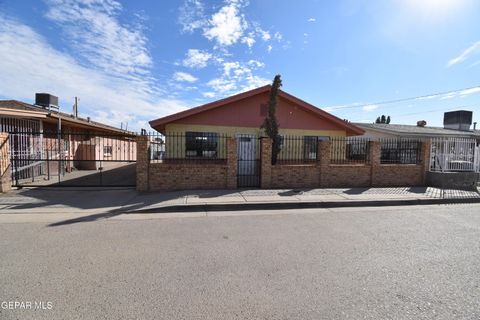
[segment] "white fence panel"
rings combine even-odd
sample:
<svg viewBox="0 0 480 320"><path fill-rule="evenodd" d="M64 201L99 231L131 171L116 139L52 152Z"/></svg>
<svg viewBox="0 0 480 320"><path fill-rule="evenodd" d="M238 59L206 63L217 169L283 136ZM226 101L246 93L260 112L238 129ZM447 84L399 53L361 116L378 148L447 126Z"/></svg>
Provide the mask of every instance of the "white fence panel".
<svg viewBox="0 0 480 320"><path fill-rule="evenodd" d="M436 138L432 139L430 171L437 171L445 172L452 171L465 171L470 172L474 171L479 172L479 155L477 143L476 139L460 138Z"/></svg>

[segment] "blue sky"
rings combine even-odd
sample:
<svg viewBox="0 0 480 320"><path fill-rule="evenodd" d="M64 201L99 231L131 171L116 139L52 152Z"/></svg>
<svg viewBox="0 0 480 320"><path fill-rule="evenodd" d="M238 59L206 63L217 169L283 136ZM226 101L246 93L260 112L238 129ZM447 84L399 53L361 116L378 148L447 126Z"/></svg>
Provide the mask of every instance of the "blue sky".
<svg viewBox="0 0 480 320"><path fill-rule="evenodd" d="M59 96L62 111L70 112L75 95L80 98L80 114L117 126L128 121L130 129L149 128L146 123L150 120L269 83L277 73L282 75L285 91L343 118L353 121L371 122L381 114L391 115L393 123L413 124L422 118L430 125L442 125L443 111L462 109L474 111L474 121L480 120L480 2L472 0L369 0L309 1L237 0L215 1L195 0L171 1L61 0L29 1L0 0L0 98L32 102L35 92L49 92ZM377 103L418 96L426 97L385 104ZM432 96L427 95L452 90L458 91Z"/></svg>

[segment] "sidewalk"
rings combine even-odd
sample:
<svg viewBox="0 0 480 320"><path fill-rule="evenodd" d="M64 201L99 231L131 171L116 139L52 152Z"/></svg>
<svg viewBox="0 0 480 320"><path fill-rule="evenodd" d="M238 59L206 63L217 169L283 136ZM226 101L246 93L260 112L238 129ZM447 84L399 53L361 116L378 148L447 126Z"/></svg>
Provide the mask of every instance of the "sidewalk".
<svg viewBox="0 0 480 320"><path fill-rule="evenodd" d="M341 189L265 190L261 189L251 190L197 190L157 193L138 193L133 189L81 189L59 188L43 188L17 190L7 194L0 195L0 215L9 214L49 214L58 213L73 215L143 213L189 212L204 211L264 210L274 210L304 208L320 208L370 206L387 206L456 203L473 203L480 202L480 196L478 192L457 190L445 190L427 187L415 187L411 188L355 188Z"/></svg>

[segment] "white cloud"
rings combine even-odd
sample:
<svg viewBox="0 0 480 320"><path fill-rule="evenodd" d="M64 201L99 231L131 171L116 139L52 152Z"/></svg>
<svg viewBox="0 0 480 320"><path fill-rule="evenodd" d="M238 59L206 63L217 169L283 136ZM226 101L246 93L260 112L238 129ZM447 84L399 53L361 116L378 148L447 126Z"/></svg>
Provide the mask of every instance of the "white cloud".
<svg viewBox="0 0 480 320"><path fill-rule="evenodd" d="M369 104L371 105L367 105L363 107L362 106L362 110L366 112L370 112L378 108L380 106L373 104Z"/></svg>
<svg viewBox="0 0 480 320"><path fill-rule="evenodd" d="M139 28L128 27L120 23L117 18L122 9L121 4L114 0L103 1L99 0L46 0L48 7L46 17L57 24L68 37L70 46L75 50L76 54L82 57L89 64L101 69L106 73L118 76L133 78L137 80L146 79L149 74L149 68L152 64L152 60L146 46L147 39Z"/></svg>
<svg viewBox="0 0 480 320"><path fill-rule="evenodd" d="M256 42L254 38L249 36L248 36L241 38L241 42L247 44L247 45L250 49L254 44Z"/></svg>
<svg viewBox="0 0 480 320"><path fill-rule="evenodd" d="M281 42L283 39L283 37L281 33L277 32L274 34L274 39L278 41L279 42Z"/></svg>
<svg viewBox="0 0 480 320"><path fill-rule="evenodd" d="M447 66L448 67L450 67L454 65L462 62L469 58L471 55L475 53L480 51L480 41L478 41L472 45L461 52L461 54L454 58L448 61Z"/></svg>
<svg viewBox="0 0 480 320"><path fill-rule="evenodd" d="M194 68L202 68L206 67L209 60L213 57L210 53L196 49L189 49L186 55L186 57L183 61L182 64L187 67Z"/></svg>
<svg viewBox="0 0 480 320"><path fill-rule="evenodd" d="M194 82L198 80L197 78L192 75L188 73L182 72L175 72L173 76L173 78L175 81L184 82Z"/></svg>
<svg viewBox="0 0 480 320"><path fill-rule="evenodd" d="M120 126L120 122L129 122L129 129L140 129L137 125L160 116L186 109L186 104L181 101L161 96L157 88L148 81L142 81L135 78L116 76L95 66L86 66L79 63L71 56L50 46L45 39L28 26L16 20L0 15L0 70L2 70L2 78L9 81L0 81L0 91L2 98L32 101L35 92L49 92L59 96L62 111L70 112L74 96L80 96L80 106L79 110L81 116L91 116L93 120L100 121L116 126Z"/></svg>
<svg viewBox="0 0 480 320"><path fill-rule="evenodd" d="M204 97L211 98L215 97L217 95L213 92L203 92L202 94Z"/></svg>
<svg viewBox="0 0 480 320"><path fill-rule="evenodd" d="M273 47L270 45L268 45L267 48L268 53L270 53L272 51Z"/></svg>
<svg viewBox="0 0 480 320"><path fill-rule="evenodd" d="M182 27L182 31L191 33L197 29L201 29L201 28L205 27L208 22L205 16L204 11L204 7L203 3L199 0L185 0L185 1L179 10L179 15L178 22Z"/></svg>
<svg viewBox="0 0 480 320"><path fill-rule="evenodd" d="M253 74L253 71L264 67L262 62L255 60L250 60L245 63L237 61L229 61L222 64L223 68L223 72L221 76L212 80L207 83L207 86L211 88L214 95L224 95L231 94L252 89L269 83L269 80Z"/></svg>
<svg viewBox="0 0 480 320"><path fill-rule="evenodd" d="M210 87L217 92L221 93L222 94L226 93L237 88L236 85L235 81L232 79L218 78L216 78L211 80L206 84Z"/></svg>
<svg viewBox="0 0 480 320"><path fill-rule="evenodd" d="M261 62L257 60L250 60L246 63L250 66L254 68L261 68L265 67L265 63Z"/></svg>
<svg viewBox="0 0 480 320"><path fill-rule="evenodd" d="M257 27L256 30L257 32L261 37L263 41L269 41L271 38L271 36L269 32L264 30L259 27Z"/></svg>
<svg viewBox="0 0 480 320"><path fill-rule="evenodd" d="M239 7L237 2L231 2L220 9L217 13L213 14L209 22L209 27L205 28L203 34L207 39L216 41L219 46L229 46L236 43L242 36L248 25L243 14L239 13Z"/></svg>
<svg viewBox="0 0 480 320"><path fill-rule="evenodd" d="M240 63L238 62L227 62L223 64L224 74L225 76L229 77L231 74L231 70L236 70L240 69Z"/></svg>
<svg viewBox="0 0 480 320"><path fill-rule="evenodd" d="M459 95L463 97L464 96L470 95L471 94L480 93L480 87L476 87L468 89L467 89L460 91Z"/></svg>
<svg viewBox="0 0 480 320"><path fill-rule="evenodd" d="M317 20L314 18L310 18L306 21L310 22L314 22Z"/></svg>

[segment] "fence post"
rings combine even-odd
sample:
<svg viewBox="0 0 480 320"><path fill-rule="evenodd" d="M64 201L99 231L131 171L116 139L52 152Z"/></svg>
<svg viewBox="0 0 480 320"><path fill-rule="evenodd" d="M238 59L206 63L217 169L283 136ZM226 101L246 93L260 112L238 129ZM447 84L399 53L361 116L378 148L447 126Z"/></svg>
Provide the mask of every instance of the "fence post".
<svg viewBox="0 0 480 320"><path fill-rule="evenodd" d="M0 135L0 182L1 180L0 187L0 192L8 192L11 188L11 168L9 142L9 137L8 133L2 132Z"/></svg>
<svg viewBox="0 0 480 320"><path fill-rule="evenodd" d="M377 172L381 164L381 142L379 141L369 141L369 156L371 169L371 173L370 186L372 187L377 186L377 178L376 180Z"/></svg>
<svg viewBox="0 0 480 320"><path fill-rule="evenodd" d="M149 191L149 163L150 159L149 154L149 136L137 136L136 139L136 187L137 191Z"/></svg>
<svg viewBox="0 0 480 320"><path fill-rule="evenodd" d="M427 174L429 170L430 172L431 151L431 147L432 143L431 140L426 140L421 142L421 151L420 158L421 156L422 174L422 184L425 185L427 180Z"/></svg>
<svg viewBox="0 0 480 320"><path fill-rule="evenodd" d="M271 165L272 159L272 140L267 137L261 137L260 141L261 141L260 163L261 163L260 173L261 175L260 179L261 183L261 188L265 189L267 188L271 188L272 176L272 163Z"/></svg>
<svg viewBox="0 0 480 320"><path fill-rule="evenodd" d="M237 189L237 165L238 167L237 158L237 139L230 137L227 140L227 180L226 184L228 189Z"/></svg>
<svg viewBox="0 0 480 320"><path fill-rule="evenodd" d="M330 151L331 153L331 142L328 140L322 140L318 142L317 149L317 157L319 169L319 187L329 187L329 167L331 160Z"/></svg>

